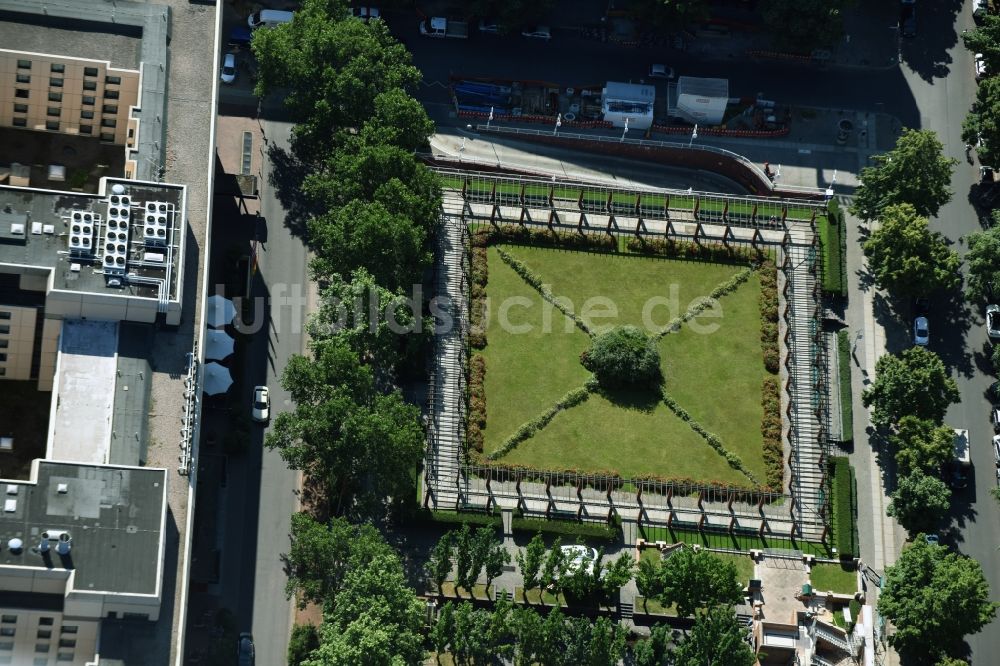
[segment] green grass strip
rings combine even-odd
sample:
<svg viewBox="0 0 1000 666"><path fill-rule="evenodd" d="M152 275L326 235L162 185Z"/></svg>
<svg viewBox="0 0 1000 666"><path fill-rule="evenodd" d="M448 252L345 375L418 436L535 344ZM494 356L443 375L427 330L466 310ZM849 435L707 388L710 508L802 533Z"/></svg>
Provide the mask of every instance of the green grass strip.
<svg viewBox="0 0 1000 666"><path fill-rule="evenodd" d="M511 267L522 279L539 293L541 297L550 303L571 320L585 333L589 336L593 336L593 332L586 324L581 317L565 306L527 265L514 257L498 246L497 250L501 259Z"/></svg>

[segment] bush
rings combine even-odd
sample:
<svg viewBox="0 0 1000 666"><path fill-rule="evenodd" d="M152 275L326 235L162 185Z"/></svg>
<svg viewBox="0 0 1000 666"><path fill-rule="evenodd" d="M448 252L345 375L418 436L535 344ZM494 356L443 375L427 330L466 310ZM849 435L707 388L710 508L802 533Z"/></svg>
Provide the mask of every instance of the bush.
<svg viewBox="0 0 1000 666"><path fill-rule="evenodd" d="M780 387L776 377L767 377L762 383L762 402L763 412L761 428L763 439L763 457L765 464L767 486L779 492L783 487L784 461L784 452L782 442L782 426L780 399Z"/></svg>
<svg viewBox="0 0 1000 666"><path fill-rule="evenodd" d="M476 354L469 361L469 413L467 435L469 446L476 451L482 452L484 444L483 430L486 426L487 418L487 413L485 389L486 360L482 355Z"/></svg>
<svg viewBox="0 0 1000 666"><path fill-rule="evenodd" d="M583 539L613 541L618 539L619 531L616 525L569 520L530 518L522 518L519 511L514 513L511 526L513 531L579 537ZM431 523L454 525L468 524L472 526L483 526L502 529L502 520L499 510L493 513L449 512L421 509L417 512L416 521L426 524Z"/></svg>
<svg viewBox="0 0 1000 666"><path fill-rule="evenodd" d="M831 476L831 525L834 535L834 541L840 557L844 559L851 559L857 554L856 493L854 471L846 457L830 457L829 468Z"/></svg>
<svg viewBox="0 0 1000 666"><path fill-rule="evenodd" d="M759 301L761 320L761 338L764 367L770 374L777 374L780 368L779 323L779 303L777 291L777 269L773 261L767 260L762 263L758 270L759 277L761 284L761 293Z"/></svg>
<svg viewBox="0 0 1000 666"><path fill-rule="evenodd" d="M552 247L583 249L610 252L617 252L618 242L616 237L605 233L595 234L529 228L516 225L504 225L504 226L478 230L474 235L473 245L481 247L501 243L522 244Z"/></svg>
<svg viewBox="0 0 1000 666"><path fill-rule="evenodd" d="M768 256L765 250L743 246L727 246L721 243L698 243L672 239L633 237L626 244L627 250L641 254L678 258L699 259L721 263L742 263L763 261Z"/></svg>
<svg viewBox="0 0 1000 666"><path fill-rule="evenodd" d="M589 399L590 389L587 387L572 390L566 394L546 412L532 420L521 425L515 433L505 441L501 447L486 457L491 461L502 457L514 449L517 445L533 436L537 431L547 426L559 412L577 405Z"/></svg>
<svg viewBox="0 0 1000 666"><path fill-rule="evenodd" d="M590 348L581 354L581 363L596 376L601 385L608 387L617 387L637 384L654 386L660 384L661 378L659 353L654 340L635 326L622 326L596 336L593 340Z"/></svg>
<svg viewBox="0 0 1000 666"><path fill-rule="evenodd" d="M298 666L309 658L311 653L319 647L319 637L315 626L311 624L294 624L289 641L287 655L287 661L289 666Z"/></svg>
<svg viewBox="0 0 1000 666"><path fill-rule="evenodd" d="M850 443L853 439L853 406L852 401L850 343L848 330L840 330L838 336L839 384L841 411L841 440Z"/></svg>

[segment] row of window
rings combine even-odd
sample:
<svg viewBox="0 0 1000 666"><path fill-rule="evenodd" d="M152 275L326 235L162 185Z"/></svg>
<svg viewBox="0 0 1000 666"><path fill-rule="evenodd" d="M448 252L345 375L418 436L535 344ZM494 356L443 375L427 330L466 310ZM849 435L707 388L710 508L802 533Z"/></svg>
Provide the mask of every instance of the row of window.
<svg viewBox="0 0 1000 666"><path fill-rule="evenodd" d="M13 614L5 614L0 617L0 624L16 624L18 616ZM78 634L78 626L65 624L61 626L60 633L63 634ZM39 618L39 626L54 626L54 618L43 616Z"/></svg>
<svg viewBox="0 0 1000 666"><path fill-rule="evenodd" d="M30 97L30 89L15 88L15 98L26 99ZM120 99L119 91L106 89L103 94L104 99ZM48 92L49 101L57 101L62 99L62 93L56 92ZM50 85L53 87L63 87L63 79L50 79ZM85 81L83 88L86 91L96 91L96 84L89 87ZM84 98L94 99L88 96ZM25 83L20 80L19 83Z"/></svg>
<svg viewBox="0 0 1000 666"><path fill-rule="evenodd" d="M74 661L74 657L73 653L59 653L57 657L57 662L70 662ZM34 666L48 666L49 662L49 657L36 657L33 662ZM13 664L13 655L0 655L0 664Z"/></svg>
<svg viewBox="0 0 1000 666"><path fill-rule="evenodd" d="M102 114L118 114L118 105L110 104L104 104L102 107ZM27 113L29 110L29 105L18 103L13 104L14 113ZM61 116L61 107L47 107L47 115L57 117ZM91 110L81 110L81 118L94 118L94 111ZM89 98L92 102L88 105L93 105L93 98Z"/></svg>
<svg viewBox="0 0 1000 666"><path fill-rule="evenodd" d="M97 77L100 70L96 67L84 67L84 77ZM30 70L32 67L32 61L28 60L17 60L17 69L22 70ZM105 84L117 85L121 84L121 77L117 76L105 75ZM50 66L50 72L55 73L65 73L65 64L52 63Z"/></svg>
<svg viewBox="0 0 1000 666"><path fill-rule="evenodd" d="M83 135L93 135L93 125L85 124L78 125L78 132ZM51 131L59 131L61 125L59 121L54 121L50 120L45 122L45 129ZM100 140L106 142L114 142L116 137L114 133L106 132L101 132L99 135ZM25 118L14 118L11 125L15 127L27 128L27 122ZM107 127L115 127L115 121L106 119L102 121L102 126ZM4 332L0 329L0 333Z"/></svg>

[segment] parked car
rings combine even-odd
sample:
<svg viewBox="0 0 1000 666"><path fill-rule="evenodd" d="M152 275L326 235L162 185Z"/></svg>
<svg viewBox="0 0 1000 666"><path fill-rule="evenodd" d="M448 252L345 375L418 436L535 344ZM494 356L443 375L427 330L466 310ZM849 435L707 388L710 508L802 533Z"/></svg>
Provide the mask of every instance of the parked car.
<svg viewBox="0 0 1000 666"><path fill-rule="evenodd" d="M249 632L243 632L239 634L237 650L238 666L254 666L255 662L255 651L252 636Z"/></svg>
<svg viewBox="0 0 1000 666"><path fill-rule="evenodd" d="M1000 433L1000 409L996 405L991 408L991 422L994 428L994 431Z"/></svg>
<svg viewBox="0 0 1000 666"><path fill-rule="evenodd" d="M977 53L974 55L975 69L975 77L976 81L980 81L987 76L987 69L984 55L981 53Z"/></svg>
<svg viewBox="0 0 1000 666"><path fill-rule="evenodd" d="M914 338L914 344L922 346L927 346L929 342L929 324L927 318L923 316L917 316L914 321L914 330L913 334Z"/></svg>
<svg viewBox="0 0 1000 666"><path fill-rule="evenodd" d="M521 33L523 37L543 40L547 41L551 39L551 32L549 26L539 25L537 26L526 26Z"/></svg>
<svg viewBox="0 0 1000 666"><path fill-rule="evenodd" d="M933 545L940 545L940 537L936 534L925 534L924 537L926 543Z"/></svg>
<svg viewBox="0 0 1000 666"><path fill-rule="evenodd" d="M253 29L264 27L274 27L281 24L291 22L294 16L293 12L281 10L269 9L262 9L249 15L247 21L248 26Z"/></svg>
<svg viewBox="0 0 1000 666"><path fill-rule="evenodd" d="M986 324L988 336L991 340L996 340L1000 339L1000 306L995 304L991 304L986 306Z"/></svg>
<svg viewBox="0 0 1000 666"><path fill-rule="evenodd" d="M982 22L985 16L989 14L988 4L988 0L973 0L973 16L974 20L978 25Z"/></svg>
<svg viewBox="0 0 1000 666"><path fill-rule="evenodd" d="M1000 434L997 434L992 437L992 443L995 460L996 465L1000 467Z"/></svg>
<svg viewBox="0 0 1000 666"><path fill-rule="evenodd" d="M270 406L269 395L269 390L267 386L256 386L254 390L254 394L252 412L252 417L255 421L262 422L267 422L269 419L269 410Z"/></svg>
<svg viewBox="0 0 1000 666"><path fill-rule="evenodd" d="M352 8L352 15L366 22L372 19L376 19L380 18L380 11L377 7L362 6Z"/></svg>
<svg viewBox="0 0 1000 666"><path fill-rule="evenodd" d="M591 574L595 571L598 554L596 549L580 545L567 545L561 547L561 549L566 567L566 573L570 574L574 573L584 567L588 567Z"/></svg>
<svg viewBox="0 0 1000 666"><path fill-rule="evenodd" d="M899 23L901 37L910 38L916 37L917 31L915 4L904 4L901 10Z"/></svg>
<svg viewBox="0 0 1000 666"><path fill-rule="evenodd" d="M230 84L234 82L237 74L236 65L235 54L231 53L227 53L224 58L221 70L220 77L221 81L226 84Z"/></svg>
<svg viewBox="0 0 1000 666"><path fill-rule="evenodd" d="M491 34L500 34L500 25L496 20L490 17L482 18L478 23L478 28L479 32Z"/></svg>
<svg viewBox="0 0 1000 666"><path fill-rule="evenodd" d="M663 64L652 64L649 69L648 76L651 78L661 78L670 80L674 79L675 74L673 69Z"/></svg>

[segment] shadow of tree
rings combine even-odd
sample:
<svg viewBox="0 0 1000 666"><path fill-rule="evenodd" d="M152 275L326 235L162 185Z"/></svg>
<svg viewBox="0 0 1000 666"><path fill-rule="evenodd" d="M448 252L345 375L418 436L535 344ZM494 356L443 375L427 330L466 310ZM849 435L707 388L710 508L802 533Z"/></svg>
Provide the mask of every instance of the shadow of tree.
<svg viewBox="0 0 1000 666"><path fill-rule="evenodd" d="M929 82L934 79L947 76L952 60L948 52L960 42L960 36L956 28L957 18L964 4L963 0L939 0L933 3L922 3L917 9L917 37L909 39L902 37L900 47L901 60L905 63L925 81Z"/></svg>
<svg viewBox="0 0 1000 666"><path fill-rule="evenodd" d="M598 391L604 397L617 406L625 409L649 413L656 409L660 402L660 396L658 391L650 387L622 387L612 388L603 387Z"/></svg>
<svg viewBox="0 0 1000 666"><path fill-rule="evenodd" d="M302 186L306 176L311 170L309 166L300 160L293 153L271 143L268 147L268 156L271 166L268 182L274 189L276 197L286 212L285 225L294 236L307 240L308 236L307 221L319 211L318 207L302 192Z"/></svg>

